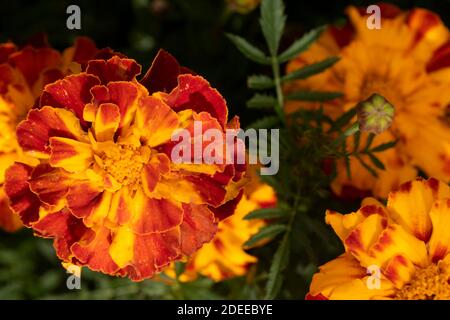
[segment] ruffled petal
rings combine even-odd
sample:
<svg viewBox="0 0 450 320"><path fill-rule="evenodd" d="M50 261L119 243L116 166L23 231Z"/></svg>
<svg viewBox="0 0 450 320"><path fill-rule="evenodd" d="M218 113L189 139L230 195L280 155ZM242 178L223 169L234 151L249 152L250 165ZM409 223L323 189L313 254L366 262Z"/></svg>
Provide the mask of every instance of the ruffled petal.
<svg viewBox="0 0 450 320"><path fill-rule="evenodd" d="M383 268L390 259L399 254L403 254L407 258L413 263L418 266L425 267L428 262L428 254L426 244L412 235L400 226L401 225L393 224L387 227L380 235L375 244L370 248L369 253L370 257L372 258L369 263L377 265Z"/></svg>
<svg viewBox="0 0 450 320"><path fill-rule="evenodd" d="M178 76L181 72L179 63L173 56L166 51L162 49L160 49L157 54L153 61L151 66L140 82L143 85L147 88L150 94L152 94L155 92L169 92L173 90L177 85L177 80Z"/></svg>
<svg viewBox="0 0 450 320"><path fill-rule="evenodd" d="M71 250L75 258L79 260L83 264L87 266L94 271L100 271L107 274L115 275L119 273L120 268L113 260L109 252L113 237L110 229L100 226L89 238L82 241L77 242L72 245Z"/></svg>
<svg viewBox="0 0 450 320"><path fill-rule="evenodd" d="M29 187L32 192L37 195L40 201L53 209L58 208L58 210L64 206L69 184L71 183L71 179L59 168L53 168L47 164L41 164L34 168L32 173L28 181Z"/></svg>
<svg viewBox="0 0 450 320"><path fill-rule="evenodd" d="M101 142L106 141L113 141L116 132L119 126L121 118L119 107L115 104L111 103L102 103L97 110L94 125L94 129L96 140Z"/></svg>
<svg viewBox="0 0 450 320"><path fill-rule="evenodd" d="M28 46L21 50L16 53L12 54L9 58L9 63L20 71L24 76L27 83L30 88L32 88L39 78L40 74L47 69L54 68L58 67L61 62L61 56L59 52L50 48L42 48L36 49L32 47Z"/></svg>
<svg viewBox="0 0 450 320"><path fill-rule="evenodd" d="M383 271L383 273L386 277L388 279L392 282L397 289L400 289L411 280L416 270L416 268L412 262L408 258L402 254L399 254L392 257L387 264Z"/></svg>
<svg viewBox="0 0 450 320"><path fill-rule="evenodd" d="M54 167L62 168L70 172L81 172L86 170L93 163L93 154L92 147L90 144L72 139L59 137L50 137L50 150L51 148L49 163Z"/></svg>
<svg viewBox="0 0 450 320"><path fill-rule="evenodd" d="M180 228L181 232L181 249L182 253L189 256L202 246L205 243L211 240L214 235L217 231L217 223L212 212L208 208L204 206L183 204L184 218Z"/></svg>
<svg viewBox="0 0 450 320"><path fill-rule="evenodd" d="M109 83L105 86L96 86L91 89L91 91L93 98L94 107L103 103L112 103L118 106L120 113L120 128L129 126L133 119L137 108L138 100L140 96L140 92L138 88L135 84L128 82L112 82L114 83Z"/></svg>
<svg viewBox="0 0 450 320"><path fill-rule="evenodd" d="M33 169L31 166L16 162L5 172L5 186L4 184L5 191L9 198L10 206L15 213L19 214L24 225L29 226L39 219L39 211L40 203L39 199L30 189L28 181L31 176Z"/></svg>
<svg viewBox="0 0 450 320"><path fill-rule="evenodd" d="M146 196L143 191L138 191L133 199L134 217L133 215L132 230L138 234L144 234L167 231L180 225L183 220L183 210L180 205L166 199L153 199Z"/></svg>
<svg viewBox="0 0 450 320"><path fill-rule="evenodd" d="M141 99L136 114L136 126L139 130L139 134L148 146L154 147L169 141L174 132L174 130L178 128L179 122L177 114L163 101L154 97L150 96Z"/></svg>

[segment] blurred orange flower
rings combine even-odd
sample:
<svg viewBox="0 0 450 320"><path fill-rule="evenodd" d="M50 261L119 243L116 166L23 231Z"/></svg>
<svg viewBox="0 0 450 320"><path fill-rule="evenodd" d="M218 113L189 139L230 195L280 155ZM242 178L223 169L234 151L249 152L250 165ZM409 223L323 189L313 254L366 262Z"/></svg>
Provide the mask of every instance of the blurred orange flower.
<svg viewBox="0 0 450 320"><path fill-rule="evenodd" d="M212 241L204 246L188 260L184 273L180 277L180 281L188 281L196 279L199 274L210 278L216 281L221 281L232 277L245 275L251 265L257 262L257 258L245 252L244 244L252 235L256 234L261 227L265 225L265 221L257 219L244 220L244 216L257 209L271 207L275 206L277 201L274 190L268 185L260 182L251 165L249 169L250 182L244 189L244 193L237 206L234 214L219 223L217 233ZM168 270L169 276L174 276L174 268Z"/></svg>
<svg viewBox="0 0 450 320"><path fill-rule="evenodd" d="M28 45L20 49L14 44L10 42L0 44L0 228L12 232L22 227L20 220L8 207L7 199L3 187L5 170L15 161L31 164L36 162L24 155L17 141L15 130L19 122L25 118L27 113L33 106L36 98L40 95L45 85L80 69L79 63L82 63L97 52L95 44L88 38L79 37L73 47L66 49L62 54L48 46L45 39L34 46Z"/></svg>
<svg viewBox="0 0 450 320"><path fill-rule="evenodd" d="M450 220L450 187L434 178L426 180L419 178L401 185L399 189L389 194L386 207L373 198L366 198L357 212L343 215L332 211L326 212L326 222L330 224L345 246L344 254L320 267L320 271L313 276L308 299L400 299L412 300L450 299L450 237L448 231Z"/></svg>
<svg viewBox="0 0 450 320"><path fill-rule="evenodd" d="M324 104L325 112L334 119L374 93L382 94L395 108L395 115L393 124L390 129L374 138L373 146L399 139L395 147L377 154L387 169L377 170L378 178L372 176L355 158L351 160L351 179L347 178L344 161L339 161L337 169L337 177L331 186L338 195L346 195L352 190L367 191L378 197L386 197L389 191L397 187L403 182L416 177L418 167L427 174L448 182L450 181L450 128L448 124L448 108L450 101L450 33L437 15L424 9L415 9L409 12L404 12L391 5L380 5L382 15L381 29L368 29L366 13L354 7L348 8L349 24L342 28L330 27L310 49L289 63L286 70L289 72L331 56L340 56L341 60L332 67L324 72L304 80L297 81L286 87L286 91L309 90L336 91L344 93L344 97ZM317 104L301 104L293 102L286 104L288 112L302 107L317 108ZM365 146L367 134L362 134L360 149ZM371 163L367 156L361 156L367 163ZM353 142L349 142L349 147L353 147Z"/></svg>
<svg viewBox="0 0 450 320"><path fill-rule="evenodd" d="M175 143L170 140L175 130L186 129L193 132L194 121L202 121L204 130L212 127L222 131L229 127L238 128L240 124L236 118L227 123L228 112L225 100L207 81L183 68L167 52L161 51L140 83L135 77L141 73L141 66L131 59L115 56L108 59L89 60L85 72L66 77L46 86L39 100L39 107L30 111L26 119L20 123L17 129L18 142L26 154L39 162L35 166L18 162L9 168L6 175L6 192L10 199L12 209L20 215L24 224L32 228L38 236L53 238L59 259L111 275L127 276L135 282L151 277L172 262L192 254L216 234L218 220L230 215L242 195L241 189L247 180L244 176L246 165L192 164L178 164L171 161L170 156ZM194 132L192 143L201 133Z"/></svg>

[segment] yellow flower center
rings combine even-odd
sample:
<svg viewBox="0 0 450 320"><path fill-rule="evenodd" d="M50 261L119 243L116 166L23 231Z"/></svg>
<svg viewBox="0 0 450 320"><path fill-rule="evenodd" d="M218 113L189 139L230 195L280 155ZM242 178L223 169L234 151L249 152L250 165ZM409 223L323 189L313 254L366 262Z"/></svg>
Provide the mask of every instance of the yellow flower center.
<svg viewBox="0 0 450 320"><path fill-rule="evenodd" d="M140 184L141 178L141 173L144 165L149 161L150 155L150 148L143 146L138 147L131 145L114 144L114 147L104 150L101 156L104 170L120 183L123 185L130 186L134 189Z"/></svg>
<svg viewBox="0 0 450 320"><path fill-rule="evenodd" d="M450 300L450 292L449 275L436 264L432 264L427 267L416 271L410 283L404 286L401 290L397 292L395 298L403 300Z"/></svg>

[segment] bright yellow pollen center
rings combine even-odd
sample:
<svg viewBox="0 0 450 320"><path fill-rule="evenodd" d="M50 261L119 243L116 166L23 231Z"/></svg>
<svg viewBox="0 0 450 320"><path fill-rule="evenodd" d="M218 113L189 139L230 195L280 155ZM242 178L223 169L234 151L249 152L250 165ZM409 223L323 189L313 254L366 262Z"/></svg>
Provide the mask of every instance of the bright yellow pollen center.
<svg viewBox="0 0 450 320"><path fill-rule="evenodd" d="M449 274L444 271L436 264L432 264L427 267L416 271L411 281L400 290L394 298L404 300L450 300L450 293Z"/></svg>
<svg viewBox="0 0 450 320"><path fill-rule="evenodd" d="M148 162L150 153L149 147L138 147L130 145L124 145L116 144L114 147L107 150L102 154L103 169L123 185L130 186L134 189L140 184L141 174L144 164Z"/></svg>

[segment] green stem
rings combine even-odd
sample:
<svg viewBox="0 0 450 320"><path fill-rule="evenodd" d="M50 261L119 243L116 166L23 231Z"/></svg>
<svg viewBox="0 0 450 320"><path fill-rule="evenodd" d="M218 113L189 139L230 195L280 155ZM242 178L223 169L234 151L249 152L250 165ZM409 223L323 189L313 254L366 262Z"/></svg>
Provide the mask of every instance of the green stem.
<svg viewBox="0 0 450 320"><path fill-rule="evenodd" d="M277 99L277 103L275 106L275 110L278 116L284 125L286 125L285 117L282 107L283 109L284 103L284 98L282 90L280 73L280 69L277 57L276 56L272 56L271 58L272 62L272 70L273 70L275 86Z"/></svg>

